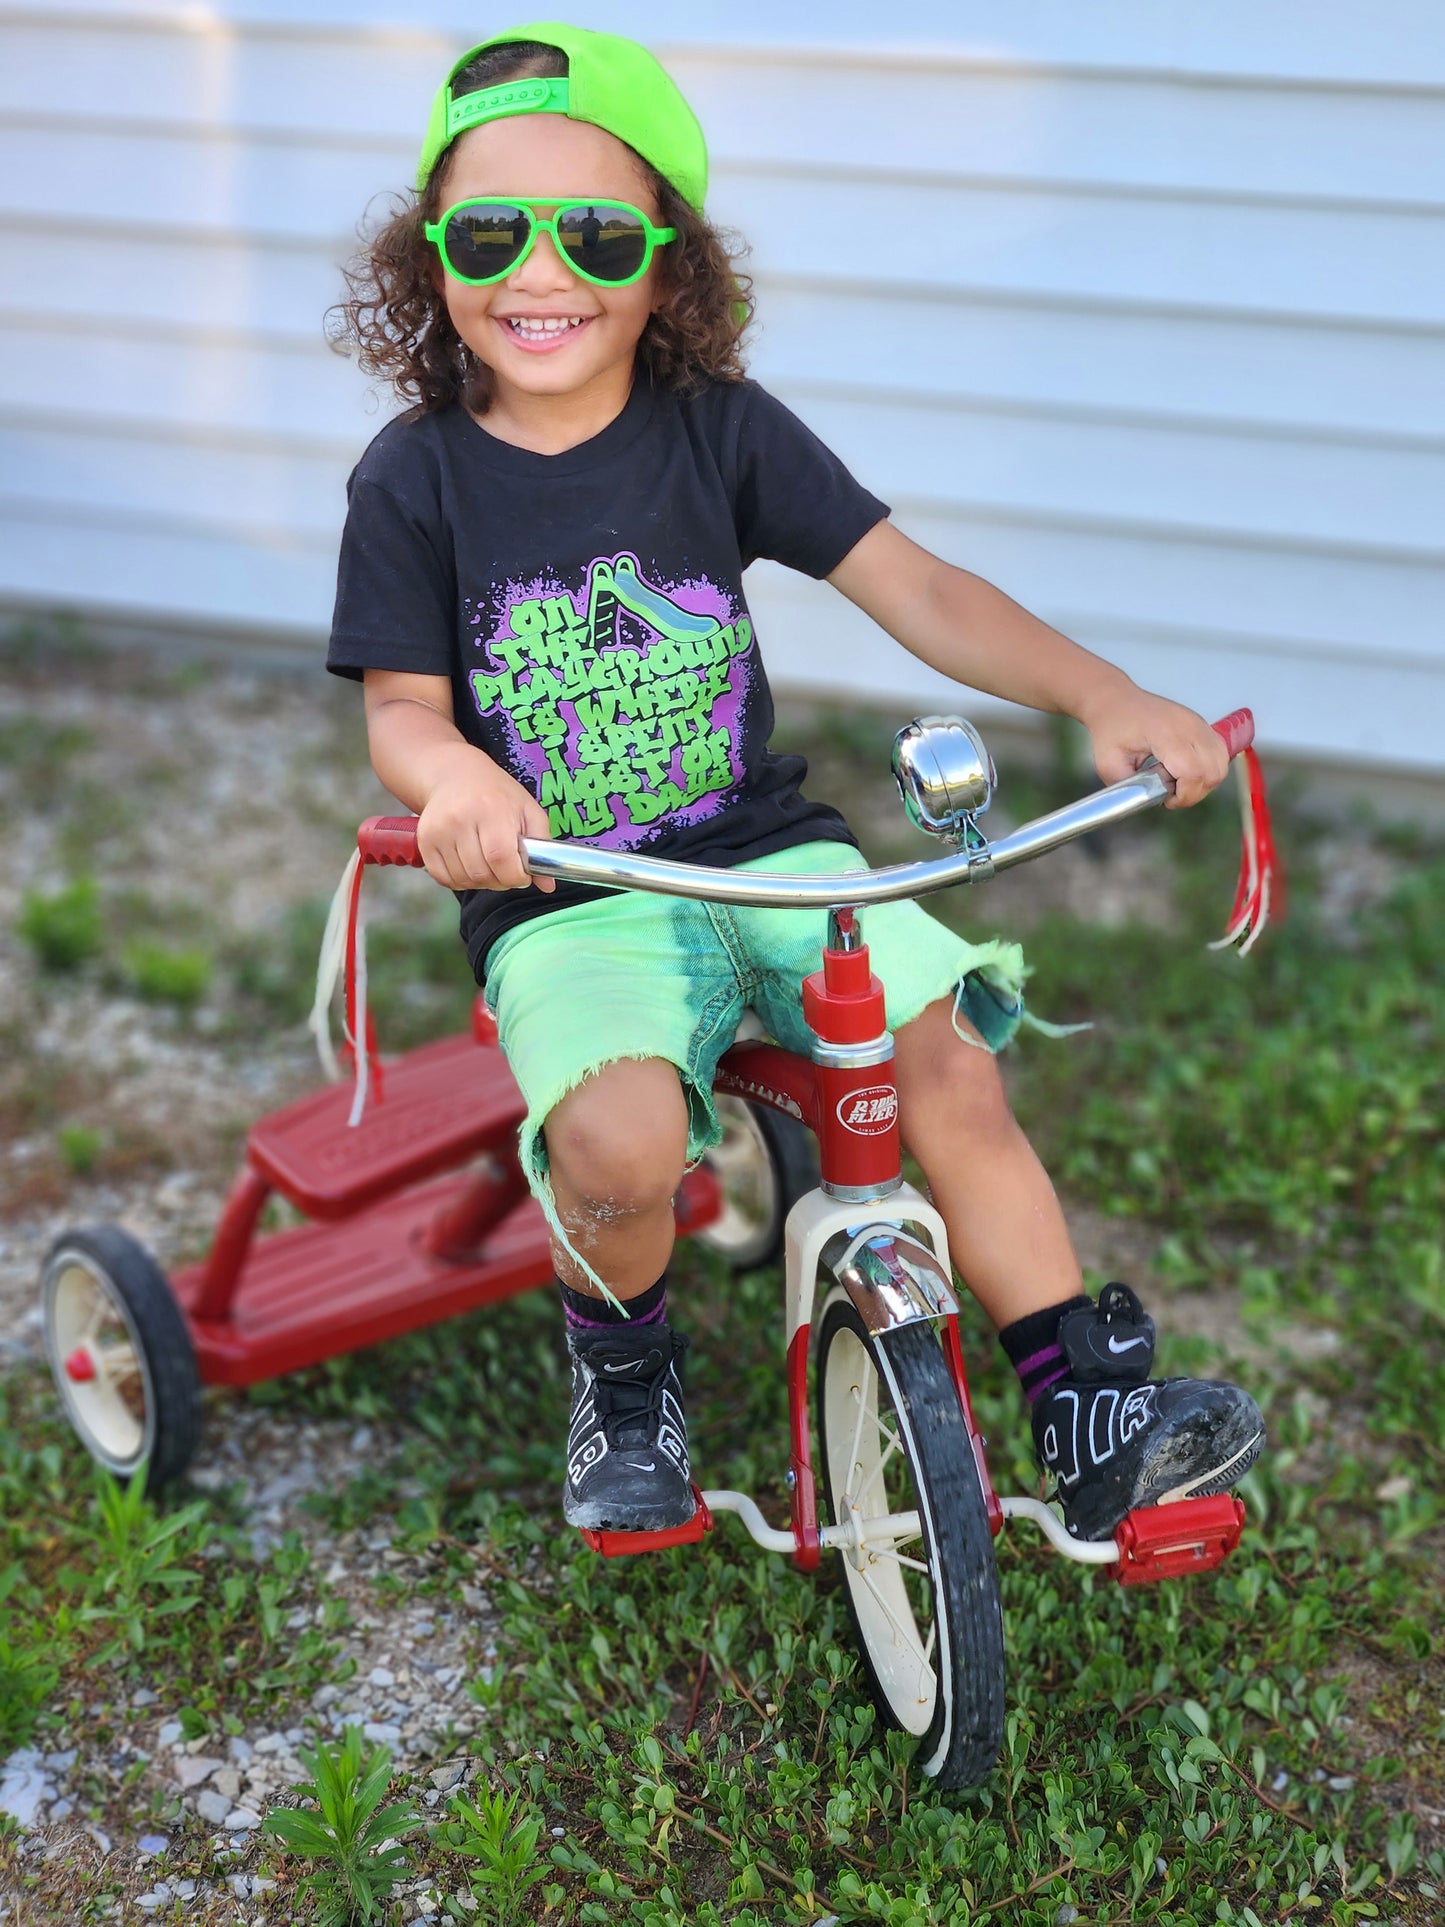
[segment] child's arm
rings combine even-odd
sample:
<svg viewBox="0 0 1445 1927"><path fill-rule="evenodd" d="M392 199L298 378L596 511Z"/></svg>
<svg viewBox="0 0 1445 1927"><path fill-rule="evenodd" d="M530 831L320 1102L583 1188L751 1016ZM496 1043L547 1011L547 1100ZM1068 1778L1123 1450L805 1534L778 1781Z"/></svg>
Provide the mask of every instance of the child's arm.
<svg viewBox="0 0 1445 1927"><path fill-rule="evenodd" d="M1224 778L1229 759L1219 738L1203 719L1185 707L1139 689L1125 673L1062 636L983 579L942 561L884 521L872 527L827 579L921 660L975 689L1041 710L1073 716L1089 730L1097 772L1105 782L1120 780L1153 754L1176 782L1170 807L1195 804Z"/></svg>
<svg viewBox="0 0 1445 1927"><path fill-rule="evenodd" d="M521 837L548 838L551 832L547 814L528 791L461 735L454 722L450 682L448 677L368 669L363 678L370 758L377 777L398 800L418 814L417 843L429 875L449 888L511 889L533 884L545 893L555 889L554 879L529 877L518 848Z"/></svg>

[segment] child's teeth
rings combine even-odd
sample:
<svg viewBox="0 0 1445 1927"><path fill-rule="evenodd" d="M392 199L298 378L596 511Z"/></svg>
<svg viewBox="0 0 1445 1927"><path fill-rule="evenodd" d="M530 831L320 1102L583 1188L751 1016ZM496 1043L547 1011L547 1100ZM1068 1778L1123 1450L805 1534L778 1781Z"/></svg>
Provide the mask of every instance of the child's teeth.
<svg viewBox="0 0 1445 1927"><path fill-rule="evenodd" d="M582 317L535 318L513 317L510 324L517 332L533 335L557 334L580 324Z"/></svg>

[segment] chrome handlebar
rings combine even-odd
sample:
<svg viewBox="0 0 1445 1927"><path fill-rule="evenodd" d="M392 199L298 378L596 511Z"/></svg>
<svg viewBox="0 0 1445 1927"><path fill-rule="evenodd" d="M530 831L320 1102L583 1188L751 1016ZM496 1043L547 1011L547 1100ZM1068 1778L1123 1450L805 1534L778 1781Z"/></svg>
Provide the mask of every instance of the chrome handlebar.
<svg viewBox="0 0 1445 1927"><path fill-rule="evenodd" d="M1088 832L1118 823L1160 803L1172 792L1172 782L1156 768L1141 770L1109 787L1025 825L999 839L940 859L819 876L706 867L542 839L523 839L522 852L530 873L577 883L628 889L741 906L808 908L828 908L844 902L856 907L927 895L960 883L970 883L1038 856Z"/></svg>
<svg viewBox="0 0 1445 1927"><path fill-rule="evenodd" d="M1152 759L1128 777L988 843L964 811L969 835L956 853L942 859L817 876L708 867L547 839L522 839L521 852L530 874L576 883L752 907L831 908L844 904L857 907L930 894L960 883L969 883L1032 859L1082 835L1116 824L1162 803L1173 791L1173 780ZM415 817L376 817L360 825L357 845L363 863L423 865L417 846ZM1253 742L1253 716L1242 708L1213 725L1233 758ZM953 719L928 719L965 732L978 754L988 760L974 731ZM949 783L943 780L939 794L949 795Z"/></svg>

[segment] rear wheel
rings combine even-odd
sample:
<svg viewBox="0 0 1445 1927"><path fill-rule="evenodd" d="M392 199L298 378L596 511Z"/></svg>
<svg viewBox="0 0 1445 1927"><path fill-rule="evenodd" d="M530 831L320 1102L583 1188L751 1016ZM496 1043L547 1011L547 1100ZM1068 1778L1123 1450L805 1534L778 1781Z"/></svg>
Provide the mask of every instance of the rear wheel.
<svg viewBox="0 0 1445 1927"><path fill-rule="evenodd" d="M724 1131L723 1139L703 1159L719 1180L723 1201L720 1216L697 1234L699 1241L720 1252L735 1271L751 1270L775 1263L782 1252L785 1221L794 1203L818 1184L818 1167L813 1135L795 1119L721 1092L715 1100Z"/></svg>
<svg viewBox="0 0 1445 1927"><path fill-rule="evenodd" d="M200 1423L199 1374L189 1332L163 1272L143 1245L116 1226L94 1225L62 1233L47 1254L41 1281L43 1327L49 1362L69 1420L91 1456L124 1481L144 1462L148 1464L147 1491L153 1494L184 1471L198 1443Z"/></svg>
<svg viewBox="0 0 1445 1927"><path fill-rule="evenodd" d="M1005 1693L1004 1635L993 1544L978 1471L956 1391L934 1329L922 1322L870 1335L847 1293L837 1289L826 1303L820 1331L817 1373L823 1487L832 1524L852 1526L852 1542L837 1554L847 1602L876 1703L887 1722L919 1738L918 1762L946 1789L976 1786L992 1771L1003 1736Z"/></svg>

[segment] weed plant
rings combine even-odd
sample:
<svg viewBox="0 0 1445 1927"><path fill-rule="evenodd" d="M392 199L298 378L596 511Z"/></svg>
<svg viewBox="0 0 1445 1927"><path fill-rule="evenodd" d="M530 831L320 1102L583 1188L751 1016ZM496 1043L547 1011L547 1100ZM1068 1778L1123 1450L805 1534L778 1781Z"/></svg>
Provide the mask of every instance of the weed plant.
<svg viewBox="0 0 1445 1927"><path fill-rule="evenodd" d="M104 946L105 930L97 884L93 876L83 875L53 891L27 890L23 895L16 928L43 968L56 971L72 971L101 952Z"/></svg>
<svg viewBox="0 0 1445 1927"><path fill-rule="evenodd" d="M316 1863L297 1890L314 1898L317 1927L350 1927L351 1922L369 1922L383 1915L386 1900L410 1872L400 1841L423 1825L421 1817L405 1802L382 1806L390 1778L391 1752L383 1745L367 1748L359 1727L346 1727L339 1752L322 1745L299 1756L314 1778L293 1790L316 1803L319 1813L279 1808L267 1817L264 1828L292 1851Z"/></svg>

